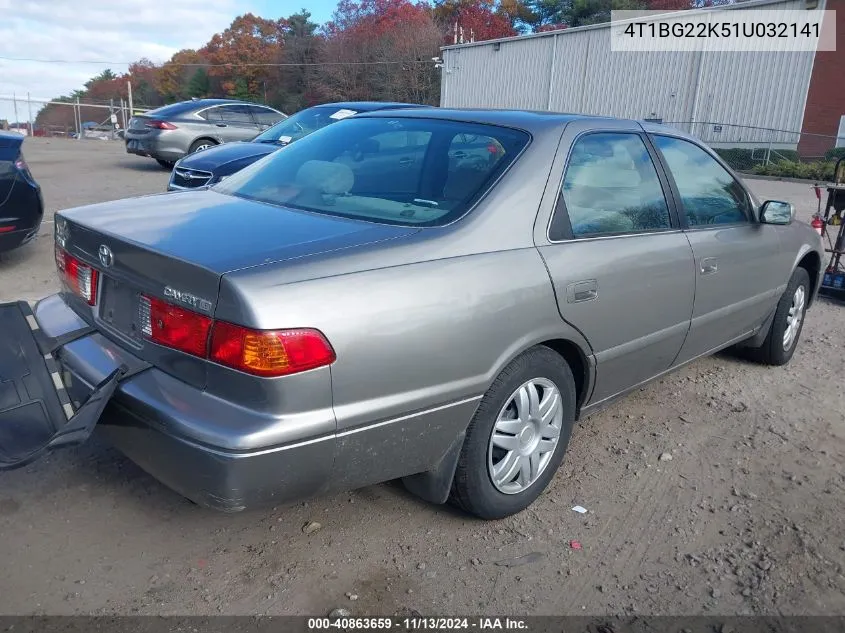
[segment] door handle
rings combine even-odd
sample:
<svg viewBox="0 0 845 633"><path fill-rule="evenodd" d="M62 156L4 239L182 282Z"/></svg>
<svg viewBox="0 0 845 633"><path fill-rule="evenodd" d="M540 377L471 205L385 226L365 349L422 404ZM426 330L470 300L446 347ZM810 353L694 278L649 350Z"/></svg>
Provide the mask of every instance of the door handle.
<svg viewBox="0 0 845 633"><path fill-rule="evenodd" d="M216 123L216 126L219 127L227 127L229 126L225 123Z"/></svg>
<svg viewBox="0 0 845 633"><path fill-rule="evenodd" d="M598 294L597 289L597 280L586 280L573 283L566 287L567 303L574 303L590 301L597 299Z"/></svg>
<svg viewBox="0 0 845 633"><path fill-rule="evenodd" d="M458 150L453 155L454 158L463 158L467 155L466 154L464 151Z"/></svg>
<svg viewBox="0 0 845 633"><path fill-rule="evenodd" d="M410 165L410 164L414 162L413 159L414 158L406 157L405 158L401 158L399 161L399 165L404 166Z"/></svg>
<svg viewBox="0 0 845 633"><path fill-rule="evenodd" d="M718 269L718 264L716 258L706 258L701 260L700 265L700 273L704 275L716 273Z"/></svg>

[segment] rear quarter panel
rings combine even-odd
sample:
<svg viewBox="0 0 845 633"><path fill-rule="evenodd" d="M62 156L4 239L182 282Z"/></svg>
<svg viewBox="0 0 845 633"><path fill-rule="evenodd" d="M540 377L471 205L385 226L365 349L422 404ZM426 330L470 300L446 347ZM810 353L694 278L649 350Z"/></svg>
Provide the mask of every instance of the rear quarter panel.
<svg viewBox="0 0 845 633"><path fill-rule="evenodd" d="M366 484L424 471L437 462L470 420L484 392L504 366L520 352L543 340L578 337L561 321L546 268L536 248L530 247L506 251L466 255L322 278L259 291L265 311L277 314L273 327L314 327L326 334L338 356L331 368L333 404L337 424L338 444L335 484L340 488Z"/></svg>

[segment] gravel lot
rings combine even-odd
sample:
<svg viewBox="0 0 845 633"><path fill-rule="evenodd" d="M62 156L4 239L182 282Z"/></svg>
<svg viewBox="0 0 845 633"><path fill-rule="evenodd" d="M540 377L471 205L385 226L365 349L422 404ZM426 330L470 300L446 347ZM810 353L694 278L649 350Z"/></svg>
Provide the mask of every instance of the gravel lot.
<svg viewBox="0 0 845 633"><path fill-rule="evenodd" d="M549 489L528 512L497 523L477 522L446 507L427 506L391 483L300 504L228 516L200 509L165 488L96 438L81 448L59 452L24 469L0 474L0 614L322 614L341 606L357 614L423 613L428 614L845 614L845 510L845 420L843 326L844 307L822 298L808 316L800 346L790 366L765 369L725 354L699 361L586 420L574 433L566 461ZM44 191L50 221L56 209L164 190L168 175L152 161L126 155L118 142L29 139L24 146L27 158ZM0 299L38 298L54 291L51 222L45 223L39 240L0 260ZM806 219L817 203L808 185L754 180L750 185L762 197L792 200ZM589 509L583 516L570 509L577 503ZM308 522L318 522L321 528L305 534Z"/></svg>

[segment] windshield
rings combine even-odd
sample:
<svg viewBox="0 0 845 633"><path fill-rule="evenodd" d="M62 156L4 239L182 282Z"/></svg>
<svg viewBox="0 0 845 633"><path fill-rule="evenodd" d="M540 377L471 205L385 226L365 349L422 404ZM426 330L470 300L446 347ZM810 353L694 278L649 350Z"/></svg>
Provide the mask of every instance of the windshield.
<svg viewBox="0 0 845 633"><path fill-rule="evenodd" d="M403 225L434 226L448 223L464 214L498 176L512 163L529 141L528 133L496 126L433 119L376 117L372 118L355 117L331 125L235 174L214 187L215 191L258 201L332 215Z"/></svg>
<svg viewBox="0 0 845 633"><path fill-rule="evenodd" d="M286 144L303 137L330 124L356 114L357 111L345 108L321 106L317 106L303 110L287 118L268 129L253 139L253 142L272 143L281 143Z"/></svg>

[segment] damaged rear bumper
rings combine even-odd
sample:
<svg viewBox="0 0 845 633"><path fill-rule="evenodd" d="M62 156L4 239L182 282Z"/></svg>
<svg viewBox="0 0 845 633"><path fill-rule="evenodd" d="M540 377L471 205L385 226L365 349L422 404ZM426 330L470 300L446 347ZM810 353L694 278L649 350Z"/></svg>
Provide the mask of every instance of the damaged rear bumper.
<svg viewBox="0 0 845 633"><path fill-rule="evenodd" d="M149 473L180 494L201 505L231 513L251 507L298 500L318 493L329 477L334 459L334 435L281 446L244 450L237 449L239 438L230 432L226 439L230 446L215 445L207 441L214 433L210 420L227 422L228 430L242 428L245 434L265 422L260 414L226 402L150 366L95 330L58 348L54 354L71 404L81 406L98 392L106 396L95 420L97 432ZM56 337L85 328L87 324L66 305L59 294L40 301L34 312L35 320L46 337ZM53 426L60 427L67 421L59 406L52 415ZM111 378L113 385L107 393L103 384ZM20 423L12 435L20 436Z"/></svg>

